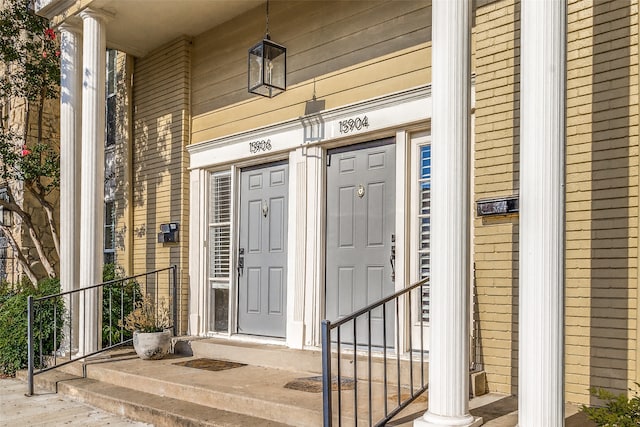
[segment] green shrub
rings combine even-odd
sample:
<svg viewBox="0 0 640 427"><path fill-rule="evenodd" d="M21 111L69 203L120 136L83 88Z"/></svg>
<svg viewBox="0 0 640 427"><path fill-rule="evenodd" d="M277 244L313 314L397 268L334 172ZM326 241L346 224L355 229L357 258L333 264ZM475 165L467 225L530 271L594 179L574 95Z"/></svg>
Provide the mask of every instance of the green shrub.
<svg viewBox="0 0 640 427"><path fill-rule="evenodd" d="M120 325L125 317L134 310L134 302L142 299L139 284L133 280L126 281L118 281L104 287L102 298L103 306L102 313L102 346L107 347L132 338L132 332L125 329ZM103 281L105 282L119 279L123 276L116 264L105 264L103 271Z"/></svg>
<svg viewBox="0 0 640 427"><path fill-rule="evenodd" d="M640 397L635 391L633 397L628 398L626 393L622 393L617 395L609 391L599 388L593 388L589 390L591 394L604 402L604 406L596 407L589 407L582 405L581 409L587 416L599 426L610 427L635 427L640 425ZM640 384L636 383L636 387L640 387Z"/></svg>
<svg viewBox="0 0 640 427"><path fill-rule="evenodd" d="M45 279L34 288L32 284L27 281L14 285L3 283L0 287L0 372L7 375L14 375L17 370L26 368L28 360L27 325L27 297L32 294L35 298L60 293L60 287L58 279ZM62 340L62 334L64 314L64 304L61 298L53 300L47 300L36 304L34 328L34 347L36 367L42 367L46 362L45 357L57 350ZM56 320L54 329L54 315Z"/></svg>

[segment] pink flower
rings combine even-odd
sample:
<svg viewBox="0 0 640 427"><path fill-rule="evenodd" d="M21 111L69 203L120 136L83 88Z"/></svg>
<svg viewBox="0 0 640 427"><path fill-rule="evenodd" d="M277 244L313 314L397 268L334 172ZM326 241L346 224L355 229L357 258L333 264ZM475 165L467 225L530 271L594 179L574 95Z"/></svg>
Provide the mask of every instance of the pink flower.
<svg viewBox="0 0 640 427"><path fill-rule="evenodd" d="M42 52L42 57L45 58L47 58L47 52L45 51Z"/></svg>
<svg viewBox="0 0 640 427"><path fill-rule="evenodd" d="M60 55L60 50L56 50L55 55L57 57L61 56Z"/></svg>
<svg viewBox="0 0 640 427"><path fill-rule="evenodd" d="M24 157L30 154L31 154L31 150L29 150L24 144L21 151L21 156Z"/></svg>

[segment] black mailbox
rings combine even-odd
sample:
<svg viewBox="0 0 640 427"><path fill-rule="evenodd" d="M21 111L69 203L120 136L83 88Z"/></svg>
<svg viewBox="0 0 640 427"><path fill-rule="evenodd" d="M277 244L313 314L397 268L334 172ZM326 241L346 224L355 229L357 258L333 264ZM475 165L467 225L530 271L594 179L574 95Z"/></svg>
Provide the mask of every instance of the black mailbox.
<svg viewBox="0 0 640 427"><path fill-rule="evenodd" d="M476 212L478 217L515 214L519 212L519 199L517 195L509 196L497 198L478 200L476 204Z"/></svg>
<svg viewBox="0 0 640 427"><path fill-rule="evenodd" d="M158 243L175 243L179 241L179 228L178 223L170 223L166 224L160 224L160 233L158 233Z"/></svg>

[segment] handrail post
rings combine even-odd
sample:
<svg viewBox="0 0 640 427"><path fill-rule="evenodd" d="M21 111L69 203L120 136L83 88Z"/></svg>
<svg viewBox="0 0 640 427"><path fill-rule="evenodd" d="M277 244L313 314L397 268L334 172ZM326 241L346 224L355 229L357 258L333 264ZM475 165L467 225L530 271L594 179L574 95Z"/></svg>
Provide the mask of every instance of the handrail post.
<svg viewBox="0 0 640 427"><path fill-rule="evenodd" d="M324 427L332 427L332 386L331 382L332 378L331 373L331 361L330 330L331 322L328 320L322 320L321 325L322 353L322 366L323 388L323 407Z"/></svg>
<svg viewBox="0 0 640 427"><path fill-rule="evenodd" d="M178 335L177 322L178 324L178 294L177 271L177 265L172 265L173 285L173 308L172 306L173 312L173 335L176 336Z"/></svg>
<svg viewBox="0 0 640 427"><path fill-rule="evenodd" d="M33 332L34 314L33 310L34 306L34 299L32 295L29 295L27 301L28 329L27 333L28 349L28 389L27 396L32 396L34 393L34 356L33 339L34 335Z"/></svg>

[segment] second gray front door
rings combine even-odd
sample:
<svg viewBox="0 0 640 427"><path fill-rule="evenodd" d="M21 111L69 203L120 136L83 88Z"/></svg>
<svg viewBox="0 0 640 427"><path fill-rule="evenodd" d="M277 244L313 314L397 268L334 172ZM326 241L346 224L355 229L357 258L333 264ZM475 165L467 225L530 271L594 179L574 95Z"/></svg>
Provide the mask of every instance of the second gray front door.
<svg viewBox="0 0 640 427"><path fill-rule="evenodd" d="M285 162L242 170L240 180L240 210L238 268L239 277L238 298L238 333L277 337L285 337L286 323L287 230L288 190L288 166Z"/></svg>
<svg viewBox="0 0 640 427"><path fill-rule="evenodd" d="M393 138L329 151L327 173L327 231L326 254L326 314L328 319L335 320L348 315L394 292L395 202L395 146ZM381 346L384 338L383 334L382 309L374 310L371 317L372 333L371 339L372 345ZM392 346L395 311L390 303L386 312L386 346ZM368 344L367 319L362 317L358 326L358 344ZM352 336L353 330L348 325L342 336Z"/></svg>

